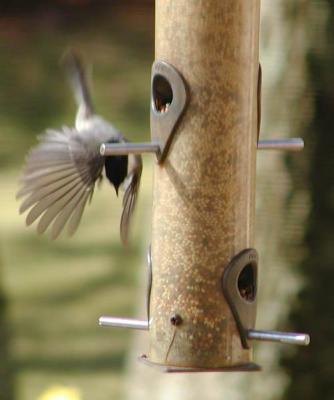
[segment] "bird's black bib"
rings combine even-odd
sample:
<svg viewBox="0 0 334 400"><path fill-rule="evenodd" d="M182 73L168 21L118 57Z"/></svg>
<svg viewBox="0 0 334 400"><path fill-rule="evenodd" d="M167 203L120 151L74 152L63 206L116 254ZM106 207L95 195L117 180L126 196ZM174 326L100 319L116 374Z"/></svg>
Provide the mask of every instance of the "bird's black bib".
<svg viewBox="0 0 334 400"><path fill-rule="evenodd" d="M126 179L128 168L128 155L120 155L118 156L107 156L105 159L105 168L107 179L114 185L117 195L120 184ZM115 140L111 140L107 143L119 143Z"/></svg>

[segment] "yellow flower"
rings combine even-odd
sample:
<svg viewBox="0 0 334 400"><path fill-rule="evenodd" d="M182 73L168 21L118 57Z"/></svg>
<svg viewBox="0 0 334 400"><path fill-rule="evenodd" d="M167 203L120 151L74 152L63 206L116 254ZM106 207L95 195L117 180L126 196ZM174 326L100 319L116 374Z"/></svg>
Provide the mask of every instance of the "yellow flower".
<svg viewBox="0 0 334 400"><path fill-rule="evenodd" d="M78 389L70 387L56 386L52 386L39 396L37 400L81 400L80 392Z"/></svg>

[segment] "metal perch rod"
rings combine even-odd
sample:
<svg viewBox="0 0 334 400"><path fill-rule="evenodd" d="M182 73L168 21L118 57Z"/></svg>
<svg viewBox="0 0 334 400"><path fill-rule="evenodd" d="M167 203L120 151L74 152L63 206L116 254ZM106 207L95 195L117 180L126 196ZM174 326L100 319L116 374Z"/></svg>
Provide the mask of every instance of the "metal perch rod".
<svg viewBox="0 0 334 400"><path fill-rule="evenodd" d="M292 138L290 139L278 139L264 140L260 140L259 139L257 148L260 150L278 150L295 151L299 151L303 149L304 147L304 143L303 139L299 138Z"/></svg>
<svg viewBox="0 0 334 400"><path fill-rule="evenodd" d="M266 341L283 343L287 344L291 344L307 346L310 342L310 337L308 334L300 333L281 332L273 331L248 330L247 335L248 339L253 340Z"/></svg>
<svg viewBox="0 0 334 400"><path fill-rule="evenodd" d="M148 330L149 328L149 322L146 320L140 320L124 318L120 318L107 316L101 316L99 319L99 325L102 326L115 327L126 328L142 330Z"/></svg>
<svg viewBox="0 0 334 400"><path fill-rule="evenodd" d="M105 143L101 145L100 150L100 154L103 156L120 155L131 154L154 153L158 154L160 151L160 147L158 143L150 142L145 142L141 143ZM261 140L258 141L257 150L274 150L297 151L301 151L304 147L304 141L300 138L293 138L289 139L283 139Z"/></svg>
<svg viewBox="0 0 334 400"><path fill-rule="evenodd" d="M133 153L131 154L154 153L160 153L160 148L159 144L151 142L145 142L143 143L111 143L113 144L106 143L101 145L100 149L100 153L102 156L119 155L123 155Z"/></svg>
<svg viewBox="0 0 334 400"><path fill-rule="evenodd" d="M254 340L275 342L289 344L301 345L306 346L310 344L310 338L309 334L299 333L281 332L273 331L247 330L247 338L250 340ZM145 320L138 320L134 319L111 317L107 316L103 316L99 318L99 325L103 326L125 328L135 329L142 330L149 330L149 321Z"/></svg>

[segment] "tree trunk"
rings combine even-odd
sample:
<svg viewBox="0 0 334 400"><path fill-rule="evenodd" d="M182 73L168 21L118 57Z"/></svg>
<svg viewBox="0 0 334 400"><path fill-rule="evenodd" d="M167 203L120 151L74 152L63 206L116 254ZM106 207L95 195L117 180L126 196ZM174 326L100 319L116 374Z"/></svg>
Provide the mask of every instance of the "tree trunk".
<svg viewBox="0 0 334 400"><path fill-rule="evenodd" d="M333 316L334 294L333 288L334 276L334 254L333 250L334 236L334 123L333 115L334 105L334 59L333 54L334 28L334 2L328 0L321 2L309 0L303 22L308 31L309 49L307 55L307 85L304 96L309 109L308 117L300 127L308 144L308 152L298 163L291 159L290 166L294 179L294 193L300 197L308 193L310 205L310 210L305 231L300 242L301 247L307 249L303 254L303 258L297 267L303 277L304 285L290 314L290 323L293 329L309 330L311 335L311 345L307 352L299 351L286 357L283 363L290 377L290 383L284 398L296 400L332 400L334 395L334 347L333 343L334 331L334 320ZM287 11L297 20L297 11L287 7ZM298 179L301 175L306 177L305 182Z"/></svg>

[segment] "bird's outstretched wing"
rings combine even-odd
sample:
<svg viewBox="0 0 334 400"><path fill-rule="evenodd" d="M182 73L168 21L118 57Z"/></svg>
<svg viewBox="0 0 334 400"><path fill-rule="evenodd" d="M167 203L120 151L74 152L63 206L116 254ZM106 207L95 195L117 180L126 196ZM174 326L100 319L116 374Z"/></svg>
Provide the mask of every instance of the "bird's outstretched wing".
<svg viewBox="0 0 334 400"><path fill-rule="evenodd" d="M128 175L125 181L124 186L125 191L123 199L123 208L120 225L120 234L122 242L126 245L128 240L128 236L129 228L131 222L131 218L136 204L140 182L142 170L142 161L141 156L137 155L129 155L128 166Z"/></svg>
<svg viewBox="0 0 334 400"><path fill-rule="evenodd" d="M68 234L73 234L78 227L85 205L92 195L96 181L99 177L103 168L104 158L99 155L99 143L94 137L84 136L74 129L65 127L60 130L48 130L38 138L40 143L30 150L26 158L26 162L21 181L21 188L17 194L18 198L25 197L20 207L20 214L30 209L26 219L27 226L31 224L40 217L37 227L38 233L43 233L53 221L51 235L55 240L68 221Z"/></svg>

